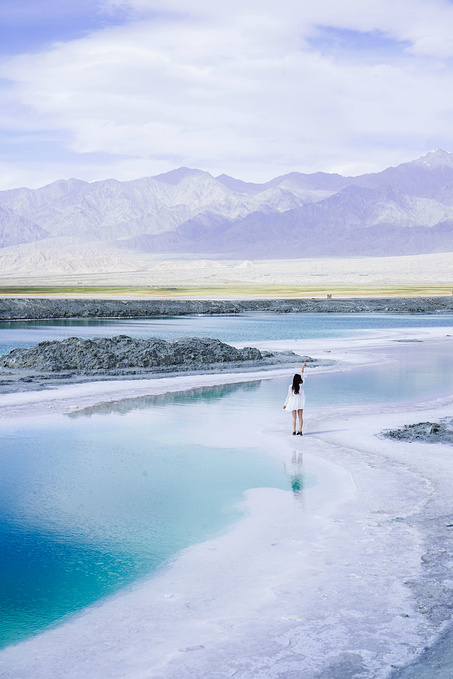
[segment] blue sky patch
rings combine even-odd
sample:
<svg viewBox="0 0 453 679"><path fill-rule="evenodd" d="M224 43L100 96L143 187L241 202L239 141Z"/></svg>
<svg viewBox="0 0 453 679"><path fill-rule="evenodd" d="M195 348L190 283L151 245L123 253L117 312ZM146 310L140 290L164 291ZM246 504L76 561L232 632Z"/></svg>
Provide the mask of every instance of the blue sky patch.
<svg viewBox="0 0 453 679"><path fill-rule="evenodd" d="M92 0L2 0L0 7L0 54L4 56L41 51L55 42L65 42L82 37L90 32L112 25L118 25L125 22L130 18L127 12L123 10L107 13L100 10L96 2Z"/></svg>
<svg viewBox="0 0 453 679"><path fill-rule="evenodd" d="M119 154L109 154L101 152L94 152L78 153L68 148L69 135L63 132L37 132L30 134L14 134L9 131L0 130L0 160L5 161L40 161L62 163L69 163L74 166L90 163L97 164L110 163L115 160L119 160L129 157Z"/></svg>
<svg viewBox="0 0 453 679"><path fill-rule="evenodd" d="M386 56L391 57L399 55L403 53L410 43L395 40L378 31L364 32L327 26L318 26L315 34L306 41L312 49L328 54L335 54L339 56L348 56L348 58L353 58L359 54L377 56L381 57Z"/></svg>

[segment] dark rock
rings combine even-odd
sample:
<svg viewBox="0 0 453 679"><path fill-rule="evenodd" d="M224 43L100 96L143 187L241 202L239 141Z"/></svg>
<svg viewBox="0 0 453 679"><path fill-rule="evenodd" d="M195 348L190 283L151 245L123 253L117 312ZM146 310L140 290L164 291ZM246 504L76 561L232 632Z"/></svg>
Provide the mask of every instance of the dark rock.
<svg viewBox="0 0 453 679"><path fill-rule="evenodd" d="M439 433L441 429L441 427L439 423L431 423L425 430L425 434L429 435L432 434Z"/></svg>
<svg viewBox="0 0 453 679"><path fill-rule="evenodd" d="M243 349L237 349L216 339L204 338L186 338L172 342L157 338L137 339L123 335L110 338L81 339L73 337L60 341L44 341L30 349L17 348L0 358L0 367L12 369L29 369L42 372L57 372L73 370L87 374L100 371L109 371L115 369L145 368L146 369L185 365L200 366L213 364L262 360L261 352L255 348L247 347Z"/></svg>
<svg viewBox="0 0 453 679"><path fill-rule="evenodd" d="M413 441L421 441L429 443L442 443L453 444L453 428L451 418L446 418L437 423L425 422L415 424L407 425L399 429L393 430L389 430L382 432L383 436L390 438L412 442Z"/></svg>
<svg viewBox="0 0 453 679"><path fill-rule="evenodd" d="M307 298L281 299L204 300L153 299L145 300L115 300L32 298L0 298L0 320L76 318L144 318L198 314L210 315L233 314L252 312L289 313L401 313L419 314L453 313L453 296L448 297L396 298L325 299Z"/></svg>

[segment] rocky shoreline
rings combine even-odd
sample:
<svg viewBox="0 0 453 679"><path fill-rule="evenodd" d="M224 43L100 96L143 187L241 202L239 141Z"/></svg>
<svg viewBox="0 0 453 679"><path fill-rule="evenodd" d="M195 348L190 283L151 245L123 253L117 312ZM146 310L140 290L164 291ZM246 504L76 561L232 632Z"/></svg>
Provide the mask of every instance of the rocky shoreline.
<svg viewBox="0 0 453 679"><path fill-rule="evenodd" d="M255 299L227 300L133 299L114 300L106 299L16 298L0 297L0 321L60 319L71 318L142 318L189 315L223 315L253 312L270 313L371 313L420 314L453 313L453 296L447 297L385 298L351 298L347 299L331 298Z"/></svg>
<svg viewBox="0 0 453 679"><path fill-rule="evenodd" d="M300 364L303 360L312 365L321 363L306 356L300 356L291 351L275 352L261 351L253 347L237 348L212 338L185 338L171 342L159 338L139 339L120 335L110 338L84 339L73 337L60 341L44 341L29 349L17 348L0 357L0 393L6 393L51 387L57 384L112 379L140 379L167 374L245 371L252 369L269 369L286 365Z"/></svg>

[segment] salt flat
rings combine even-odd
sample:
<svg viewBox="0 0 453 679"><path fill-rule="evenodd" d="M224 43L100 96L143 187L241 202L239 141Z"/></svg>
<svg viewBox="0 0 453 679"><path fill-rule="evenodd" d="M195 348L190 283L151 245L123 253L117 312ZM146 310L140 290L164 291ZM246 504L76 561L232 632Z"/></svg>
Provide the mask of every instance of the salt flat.
<svg viewBox="0 0 453 679"><path fill-rule="evenodd" d="M425 403L348 406L315 409L307 402L304 438L290 436L288 416L282 410L263 423L259 412L228 435L229 445L253 446L280 458L290 473L298 469L317 477L320 485L297 493L275 489L253 489L245 497L246 516L222 536L184 550L168 569L90 608L55 629L0 652L0 672L11 679L42 679L59 675L74 679L137 678L176 679L281 679L352 679L355 675L367 679L385 679L393 669L411 661L443 629L450 616L450 525L453 516L451 446L391 441L375 435L384 429L453 415L453 396ZM257 378L256 374L185 376L156 380L75 385L44 392L0 396L4 415L67 411L121 398ZM324 358L327 351L342 362L329 370L385 360L382 349L401 337L437 344L452 341L443 328L375 332L359 339L314 340L303 343L303 353ZM279 342L279 348L301 350L300 342ZM205 431L207 445L217 443L219 432ZM269 379L270 372L257 375Z"/></svg>
<svg viewBox="0 0 453 679"><path fill-rule="evenodd" d="M210 258L128 254L123 256L104 244L91 243L80 252L71 242L66 249L53 250L50 244L42 245L43 250L36 250L36 245L25 245L15 249L5 248L0 255L0 285L82 285L143 286L210 286L235 284L252 285L276 285L314 287L331 287L340 286L363 287L422 286L453 285L453 253L440 253L425 255L386 257L326 258L255 260L217 260Z"/></svg>

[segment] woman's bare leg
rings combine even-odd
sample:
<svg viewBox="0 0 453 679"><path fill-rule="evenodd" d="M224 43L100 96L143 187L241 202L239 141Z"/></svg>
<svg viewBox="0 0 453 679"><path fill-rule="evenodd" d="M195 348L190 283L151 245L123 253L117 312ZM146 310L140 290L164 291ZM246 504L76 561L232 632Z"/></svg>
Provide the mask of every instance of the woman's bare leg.
<svg viewBox="0 0 453 679"><path fill-rule="evenodd" d="M299 433L303 432L302 431L303 425L303 409L300 409L296 412L298 413L299 421Z"/></svg>
<svg viewBox="0 0 453 679"><path fill-rule="evenodd" d="M292 412L292 417L293 433L296 433L297 415L297 411L295 410L294 410Z"/></svg>

